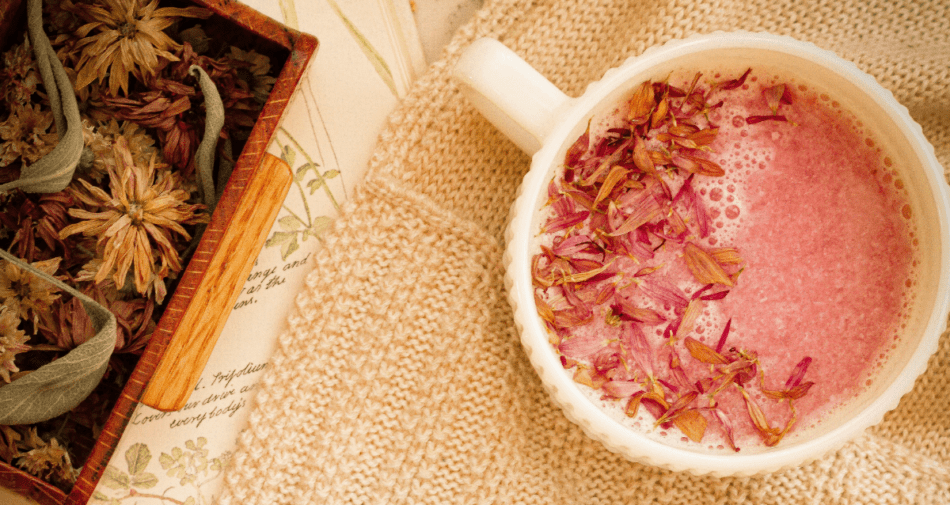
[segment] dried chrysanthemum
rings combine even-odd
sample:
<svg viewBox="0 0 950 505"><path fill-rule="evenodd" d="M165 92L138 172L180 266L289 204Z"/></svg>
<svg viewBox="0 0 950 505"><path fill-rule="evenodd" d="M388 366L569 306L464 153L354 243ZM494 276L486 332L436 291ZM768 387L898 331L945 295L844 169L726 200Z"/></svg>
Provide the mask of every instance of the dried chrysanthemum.
<svg viewBox="0 0 950 505"><path fill-rule="evenodd" d="M115 164L112 145L115 139L120 136L125 138L135 163L143 165L147 164L157 149L154 145L155 141L144 129L135 123L127 121L120 122L110 118L108 122L101 123L95 128L88 119L83 121L83 135L85 147L84 154L80 161L79 170L98 182L108 173L108 167Z"/></svg>
<svg viewBox="0 0 950 505"><path fill-rule="evenodd" d="M81 251L60 239L58 233L68 222L67 209L74 205L73 198L65 191L55 193L31 194L16 190L10 193L4 211L0 213L0 229L14 231L13 238L7 245L8 250L26 261L34 261L62 255L68 269L72 264L73 260L83 255Z"/></svg>
<svg viewBox="0 0 950 505"><path fill-rule="evenodd" d="M164 276L171 272L179 272L182 267L172 231L187 240L191 237L182 225L201 223L206 217L199 213L201 206L187 203L190 194L181 188L176 173L159 169L155 155L147 165L136 164L124 138L119 137L114 144L115 167L109 167L110 187L111 194L80 179L86 191L75 191L76 198L92 209L102 209L97 212L81 209L70 209L69 215L82 221L66 227L59 233L62 238L78 233L97 238L101 247L102 263L95 278L98 283L110 276L117 287L124 287L131 268L135 290L142 294L147 293L155 275Z"/></svg>
<svg viewBox="0 0 950 505"><path fill-rule="evenodd" d="M0 301L12 310L23 320L35 319L37 312L47 310L58 297L59 288L10 262L0 259ZM48 260L33 262L31 266L47 274L54 275L62 259L57 257Z"/></svg>
<svg viewBox="0 0 950 505"><path fill-rule="evenodd" d="M155 74L159 67L161 59L174 61L178 59L171 53L180 46L163 31L182 17L208 18L211 12L197 7L176 8L172 7L158 8L158 0L146 3L146 0L98 0L91 5L79 5L75 12L88 22L76 31L76 36L82 38L79 43L82 51L78 66L77 88L84 88L96 80L103 81L108 76L110 93L114 95L121 89L124 94L128 93L130 73L139 80Z"/></svg>
<svg viewBox="0 0 950 505"><path fill-rule="evenodd" d="M48 443L38 436L35 428L30 428L26 442L27 448L32 447L28 452L21 452L17 461L17 465L31 474L42 477L47 480L64 484L73 484L78 476L79 471L73 467L68 453L53 437Z"/></svg>
<svg viewBox="0 0 950 505"><path fill-rule="evenodd" d="M0 377L8 384L11 380L10 374L18 372L19 370L15 363L15 359L16 355L30 350L30 347L25 343L30 339L19 327L20 319L15 311L5 305L0 305Z"/></svg>
<svg viewBox="0 0 950 505"><path fill-rule="evenodd" d="M270 71L270 59L265 55L260 54L252 50L244 51L237 47L231 46L230 51L227 56L233 60L247 64L247 68L238 67L238 74L239 78L246 82L256 101L261 104L265 103L269 95L271 89L276 81L275 77L269 75Z"/></svg>
<svg viewBox="0 0 950 505"><path fill-rule="evenodd" d="M42 110L39 105L21 104L15 104L8 117L0 126L0 167L7 166L21 158L26 162L32 164L53 149L58 141L57 133L49 131L53 121L52 113L48 110Z"/></svg>
<svg viewBox="0 0 950 505"><path fill-rule="evenodd" d="M15 104L28 103L41 80L35 64L35 59L28 38L25 37L24 42L13 47L3 54L3 67L0 71L0 95L11 108Z"/></svg>

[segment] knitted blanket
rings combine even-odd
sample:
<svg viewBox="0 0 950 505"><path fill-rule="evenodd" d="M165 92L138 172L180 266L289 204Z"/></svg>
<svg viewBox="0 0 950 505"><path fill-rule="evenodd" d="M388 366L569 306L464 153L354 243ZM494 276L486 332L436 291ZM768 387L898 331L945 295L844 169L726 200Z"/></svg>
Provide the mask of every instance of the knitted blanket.
<svg viewBox="0 0 950 505"><path fill-rule="evenodd" d="M497 37L569 95L576 96L611 67L655 44L696 33L738 29L773 32L809 41L849 59L889 88L923 127L943 166L950 166L950 3L943 0L491 0L463 27L393 115L376 149L368 175L329 234L262 384L250 422L226 475L221 504L398 503L540 503L787 504L950 503L950 337L945 334L926 374L883 423L836 452L801 467L759 477L699 477L631 463L585 436L548 398L522 350L504 294L502 271L503 232L509 207L530 160L472 109L449 76L462 49L479 36Z"/></svg>

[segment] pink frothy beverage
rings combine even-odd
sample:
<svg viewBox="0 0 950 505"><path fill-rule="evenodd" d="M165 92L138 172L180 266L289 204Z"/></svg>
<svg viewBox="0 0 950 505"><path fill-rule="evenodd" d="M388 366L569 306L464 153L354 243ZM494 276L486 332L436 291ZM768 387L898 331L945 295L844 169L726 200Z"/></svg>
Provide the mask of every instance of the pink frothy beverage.
<svg viewBox="0 0 950 505"><path fill-rule="evenodd" d="M591 398L622 423L668 442L712 450L758 450L812 427L861 392L894 345L914 299L916 245L914 220L893 161L854 114L841 108L831 94L790 77L755 68L746 70L675 74L666 82L647 83L607 118L594 118L589 131L568 152L564 170L550 183L547 213L533 267L537 304L567 373L586 386Z"/></svg>

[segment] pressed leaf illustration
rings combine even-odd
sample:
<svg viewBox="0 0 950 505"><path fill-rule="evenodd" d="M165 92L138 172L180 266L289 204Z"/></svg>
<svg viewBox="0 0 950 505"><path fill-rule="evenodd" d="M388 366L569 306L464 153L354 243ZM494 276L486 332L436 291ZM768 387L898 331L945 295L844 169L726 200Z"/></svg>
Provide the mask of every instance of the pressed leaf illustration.
<svg viewBox="0 0 950 505"><path fill-rule="evenodd" d="M317 192L322 190L326 198L336 211L340 211L340 205L328 181L341 176L340 171L334 169L324 170L289 132L282 128L278 128L278 132L287 138L289 142L280 146L281 159L293 168L299 155L305 160L294 169L294 183L298 190L303 207L303 214L299 214L285 204L283 209L287 214L277 219L278 231L274 231L265 243L265 247L280 247L282 260L285 260L300 248L300 244L312 237L319 240L324 232L334 220L330 216L313 216L310 204Z"/></svg>
<svg viewBox="0 0 950 505"><path fill-rule="evenodd" d="M110 492L101 490L94 492L92 503L106 503L110 505L119 505L129 500L133 503L141 503L141 499L149 499L148 503L154 502L178 505L202 505L211 503L211 498L202 492L202 487L219 477L227 465L230 455L226 453L218 457L209 458L209 451L205 447L208 441L203 436L194 440L186 440L184 448L173 447L169 453L162 452L158 458L158 463L167 475L180 479L179 484L183 487L187 486L194 490L187 490L191 495L184 498L172 496L167 488L161 495L149 490L155 487L159 482L157 475L146 470L153 461L151 452L146 443L136 443L129 447L124 454L127 470L123 470L111 465L106 468L101 481L104 487L120 493L115 496L109 496Z"/></svg>
<svg viewBox="0 0 950 505"><path fill-rule="evenodd" d="M93 324L95 335L63 356L0 388L0 424L9 425L30 424L50 419L69 411L89 395L101 380L116 344L117 324L115 316L101 305L62 282L22 261L5 251L0 250L0 257L7 260L55 285L80 300Z"/></svg>

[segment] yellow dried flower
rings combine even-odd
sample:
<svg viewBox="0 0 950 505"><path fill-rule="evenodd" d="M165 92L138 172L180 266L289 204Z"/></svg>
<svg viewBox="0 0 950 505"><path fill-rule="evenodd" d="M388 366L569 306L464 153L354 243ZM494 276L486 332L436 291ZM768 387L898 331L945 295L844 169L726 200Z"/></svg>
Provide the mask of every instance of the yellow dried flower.
<svg viewBox="0 0 950 505"><path fill-rule="evenodd" d="M78 44L82 51L78 66L77 89L83 89L97 79L104 82L105 77L109 75L109 91L114 95L121 89L124 94L128 94L128 82L130 73L140 80L155 74L159 66L160 59L171 61L179 60L171 53L181 47L162 31L169 27L180 17L208 18L211 12L197 7L178 8L168 7L158 8L158 0L146 3L146 0L99 0L93 4L81 6L76 12L88 22L76 31L76 36L82 38Z"/></svg>
<svg viewBox="0 0 950 505"><path fill-rule="evenodd" d="M273 86L277 79L269 75L271 66L269 57L251 50L245 52L237 47L231 46L230 51L227 56L232 59L247 63L249 66L246 72L241 71L245 69L238 68L239 77L246 81L256 101L261 104L265 103Z"/></svg>
<svg viewBox="0 0 950 505"><path fill-rule="evenodd" d="M5 305L0 305L0 377L8 384L11 380L10 373L14 373L19 371L14 361L17 354L30 350L30 348L26 343L29 339L22 330L18 328L20 320L15 311L10 309Z"/></svg>
<svg viewBox="0 0 950 505"><path fill-rule="evenodd" d="M59 296L57 287L29 272L21 269L14 264L0 259L0 301L12 310L23 320L29 320L33 315L34 319L38 311L47 310ZM33 267L52 276L59 267L61 258L57 257L51 259L30 263Z"/></svg>
<svg viewBox="0 0 950 505"><path fill-rule="evenodd" d="M113 144L115 165L108 167L111 194L81 179L86 191L74 191L74 195L88 207L104 209L99 212L77 209L69 209L70 216L83 220L63 229L60 233L61 239L76 233L97 237L101 248L101 264L95 277L96 282L102 282L111 275L116 287L124 287L131 268L135 290L145 295L156 281L156 275L159 281L171 272L179 272L182 268L178 252L173 241L172 231L186 239L191 238L182 224L194 224L206 221L207 216L199 213L203 206L187 203L190 194L181 188L176 174L166 170L156 170L165 166L156 163L157 155L153 156L147 165L136 164L124 137L119 136Z"/></svg>
<svg viewBox="0 0 950 505"><path fill-rule="evenodd" d="M0 126L0 157L0 167L7 166L20 158L30 164L34 163L54 148L58 141L57 133L48 131L53 121L52 113L47 110L41 110L40 105L16 104L7 119Z"/></svg>
<svg viewBox="0 0 950 505"><path fill-rule="evenodd" d="M27 445L35 448L25 453L21 452L17 461L17 465L31 474L50 480L70 484L74 483L79 474L78 470L73 467L68 453L54 437L47 443L38 436L34 427L28 433Z"/></svg>

